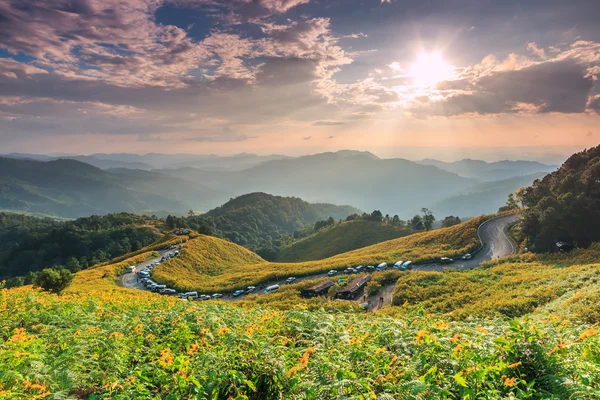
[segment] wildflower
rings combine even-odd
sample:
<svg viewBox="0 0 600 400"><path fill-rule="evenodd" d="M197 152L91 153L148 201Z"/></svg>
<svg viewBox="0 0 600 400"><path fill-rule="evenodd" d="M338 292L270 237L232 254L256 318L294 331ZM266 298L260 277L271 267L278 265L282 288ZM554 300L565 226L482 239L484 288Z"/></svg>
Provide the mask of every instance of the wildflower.
<svg viewBox="0 0 600 400"><path fill-rule="evenodd" d="M287 376L288 374L288 378L292 376L293 374L297 372L298 368L299 367L295 366L293 367L289 370Z"/></svg>
<svg viewBox="0 0 600 400"><path fill-rule="evenodd" d="M74 332L73 337L75 338L81 334L82 333L81 330L76 330L78 331Z"/></svg>
<svg viewBox="0 0 600 400"><path fill-rule="evenodd" d="M433 325L438 329L446 329L450 326L449 325L447 322L443 321L438 321Z"/></svg>
<svg viewBox="0 0 600 400"><path fill-rule="evenodd" d="M597 334L599 332L593 327L590 328L581 334L580 334L579 338L582 340L586 339L593 336Z"/></svg>
<svg viewBox="0 0 600 400"><path fill-rule="evenodd" d="M10 342L14 342L15 343L23 340L23 341L27 339L28 337L25 328L16 328L13 335L9 340Z"/></svg>
<svg viewBox="0 0 600 400"><path fill-rule="evenodd" d="M301 368L305 368L308 364L310 356L315 350L315 348L313 347L309 347L304 353L300 362L300 366Z"/></svg>
<svg viewBox="0 0 600 400"><path fill-rule="evenodd" d="M137 335L141 335L143 331L143 326L142 324L138 324L134 329L134 330Z"/></svg>
<svg viewBox="0 0 600 400"><path fill-rule="evenodd" d="M511 364L507 367L510 368L515 368L523 364L521 363L523 362L518 362Z"/></svg>
<svg viewBox="0 0 600 400"><path fill-rule="evenodd" d="M450 340L451 343L454 344L459 340L462 335L458 333L454 335Z"/></svg>
<svg viewBox="0 0 600 400"><path fill-rule="evenodd" d="M109 339L113 339L114 338L119 339L125 336L120 332L113 332L109 335Z"/></svg>
<svg viewBox="0 0 600 400"><path fill-rule="evenodd" d="M423 330L418 331L417 334L416 339L417 343L418 343L422 342L423 338L429 334L429 332L428 331L423 329Z"/></svg>
<svg viewBox="0 0 600 400"><path fill-rule="evenodd" d="M389 366L392 366L398 359L398 358L395 354L394 356L389 364Z"/></svg>
<svg viewBox="0 0 600 400"><path fill-rule="evenodd" d="M205 335L206 334L210 333L210 330L208 328L204 328L201 330L201 334Z"/></svg>
<svg viewBox="0 0 600 400"><path fill-rule="evenodd" d="M153 340L151 339L155 338L155 335L151 333L150 333L144 337L148 340Z"/></svg>
<svg viewBox="0 0 600 400"><path fill-rule="evenodd" d="M486 329L481 327L476 327L476 330L485 335L489 333L490 332Z"/></svg>
<svg viewBox="0 0 600 400"><path fill-rule="evenodd" d="M378 349L375 352L375 354L379 354L387 350L386 349L385 347L384 347L382 347Z"/></svg>
<svg viewBox="0 0 600 400"><path fill-rule="evenodd" d="M462 344L459 344L454 348L453 353L456 355L462 352L464 347L463 346Z"/></svg>
<svg viewBox="0 0 600 400"><path fill-rule="evenodd" d="M218 334L221 334L219 335L225 334L231 332L231 330L229 328L225 327L221 327L220 329L219 327Z"/></svg>
<svg viewBox="0 0 600 400"><path fill-rule="evenodd" d="M190 348L188 351L188 355L190 355L190 356L196 353L198 350L200 346L196 343L194 343Z"/></svg>
<svg viewBox="0 0 600 400"><path fill-rule="evenodd" d="M516 378L512 377L514 378L506 378L504 381L504 385L508 387L512 387L515 386L516 382Z"/></svg>
<svg viewBox="0 0 600 400"><path fill-rule="evenodd" d="M174 358L174 357L171 352L170 348L167 347L161 351L161 356L158 361L158 362L161 366L166 367L172 365Z"/></svg>

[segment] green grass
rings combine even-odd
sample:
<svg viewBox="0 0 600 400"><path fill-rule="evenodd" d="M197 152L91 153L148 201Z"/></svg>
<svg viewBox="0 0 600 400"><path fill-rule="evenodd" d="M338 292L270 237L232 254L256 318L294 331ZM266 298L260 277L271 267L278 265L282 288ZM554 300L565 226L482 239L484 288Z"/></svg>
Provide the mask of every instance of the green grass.
<svg viewBox="0 0 600 400"><path fill-rule="evenodd" d="M404 272L396 283L393 300L395 307L387 312L402 314L403 310L408 310L414 307L430 312L439 313L454 319L466 319L472 317L493 317L512 318L543 310L542 315L551 312L557 314L574 315L580 320L591 322L600 322L600 308L597 294L600 289L600 244L596 244L585 250L580 250L567 254L536 254L528 253L486 263L476 270L439 273L433 272L424 273Z"/></svg>
<svg viewBox="0 0 600 400"><path fill-rule="evenodd" d="M218 291L230 292L251 285L262 284L290 276L305 276L325 272L333 268L340 269L361 264L366 265L376 265L382 262L393 263L400 259L404 260L421 261L447 256L463 254L476 248L479 244L476 233L478 225L488 217L478 217L456 226L411 235L383 242L320 260L293 263L289 262L268 262L245 248L217 238L202 235L188 242L179 256L160 265L153 270L153 279L159 282L180 290L195 290L205 293L212 293Z"/></svg>
<svg viewBox="0 0 600 400"><path fill-rule="evenodd" d="M377 221L359 220L341 222L321 230L288 246L281 249L276 261L283 262L297 262L323 259L332 256L378 243L408 235L414 231L407 228L388 224L383 224Z"/></svg>

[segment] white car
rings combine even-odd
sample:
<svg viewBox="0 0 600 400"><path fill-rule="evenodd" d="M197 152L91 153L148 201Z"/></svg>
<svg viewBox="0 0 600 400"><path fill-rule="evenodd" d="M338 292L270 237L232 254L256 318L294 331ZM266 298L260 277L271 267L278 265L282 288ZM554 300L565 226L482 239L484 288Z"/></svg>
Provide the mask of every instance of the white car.
<svg viewBox="0 0 600 400"><path fill-rule="evenodd" d="M332 276L337 274L339 272L336 270L330 270L327 274L328 276Z"/></svg>
<svg viewBox="0 0 600 400"><path fill-rule="evenodd" d="M295 281L297 279L294 277L289 277L288 279L287 277L286 283L290 284L291 283Z"/></svg>
<svg viewBox="0 0 600 400"><path fill-rule="evenodd" d="M468 260L472 259L473 256L469 253L468 253L462 256L463 261L464 260Z"/></svg>

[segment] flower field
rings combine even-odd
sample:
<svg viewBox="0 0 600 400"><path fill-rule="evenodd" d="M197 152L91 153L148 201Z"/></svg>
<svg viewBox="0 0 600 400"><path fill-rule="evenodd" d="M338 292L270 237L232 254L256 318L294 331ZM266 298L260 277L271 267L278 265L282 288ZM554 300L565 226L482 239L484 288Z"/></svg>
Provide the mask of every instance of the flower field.
<svg viewBox="0 0 600 400"><path fill-rule="evenodd" d="M72 290L61 297L26 288L0 290L0 399L57 399L62 398L122 399L424 399L484 398L593 399L600 395L600 337L595 328L550 316L539 322L488 320L461 322L446 321L438 316L414 314L395 319L382 315L353 312L306 310L302 304L282 311L260 306L245 307L218 301L190 303L115 286L114 290ZM108 287L112 278L105 278Z"/></svg>
<svg viewBox="0 0 600 400"><path fill-rule="evenodd" d="M204 293L211 293L219 291L229 292L252 285L265 283L290 276L304 276L328 271L333 268L339 269L359 265L376 265L382 262L393 263L400 259L405 260L420 261L447 256L461 255L476 248L479 244L476 232L480 223L488 217L482 216L452 227L425 232L387 241L320 260L294 263L290 262L275 263L265 261L254 253L236 244L213 237L201 235L187 242L179 256L163 263L153 271L153 280L183 291L194 290Z"/></svg>

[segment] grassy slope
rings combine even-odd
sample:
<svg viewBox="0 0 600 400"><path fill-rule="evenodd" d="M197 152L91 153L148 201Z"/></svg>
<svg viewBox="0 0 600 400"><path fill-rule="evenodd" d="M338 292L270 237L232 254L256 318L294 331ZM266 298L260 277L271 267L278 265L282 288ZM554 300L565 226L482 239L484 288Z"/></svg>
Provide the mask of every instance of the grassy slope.
<svg viewBox="0 0 600 400"><path fill-rule="evenodd" d="M316 260L322 259L367 246L408 235L413 231L409 229L387 224L383 224L375 221L358 220L341 223L321 230L312 235L302 239L282 249L278 256L277 261L284 262L294 262Z"/></svg>
<svg viewBox="0 0 600 400"><path fill-rule="evenodd" d="M540 311L575 315L578 319L593 322L600 322L600 309L598 305L600 285L600 244L596 244L586 250L581 250L568 254L544 254L536 255L529 253L518 255L506 259L486 263L483 268L473 270L442 273L404 273L397 283L394 293L394 305L405 305L390 311L401 313L403 308L408 309L415 304L429 312L443 313L453 318L462 319L474 316L490 316L517 317L536 311Z"/></svg>
<svg viewBox="0 0 600 400"><path fill-rule="evenodd" d="M182 290L197 290L203 292L228 291L243 288L249 285L268 282L291 275L300 276L323 272L333 268L344 268L350 266L376 264L383 262L393 263L399 259L417 261L464 253L472 250L479 244L476 232L478 226L487 217L479 217L453 227L415 234L340 254L323 260L294 263L274 263L265 261L253 253L232 243L213 237L201 236L188 242L179 256L164 263L153 270L153 278L157 281Z"/></svg>
<svg viewBox="0 0 600 400"><path fill-rule="evenodd" d="M0 291L0 398L210 398L286 399L365 398L439 399L456 398L598 398L600 377L598 366L600 338L589 325L549 318L534 324L525 321L509 323L496 319L462 322L447 321L441 316L415 312L405 314L401 320L375 314L328 312L321 310L307 311L307 303L279 301L280 310L256 306L250 299L241 303L207 302L189 302L116 286L115 281L125 266L149 257L149 251L127 260L79 272L68 292L61 296L43 293L28 287ZM275 295L293 291L293 284ZM255 300L271 306L272 301Z"/></svg>

